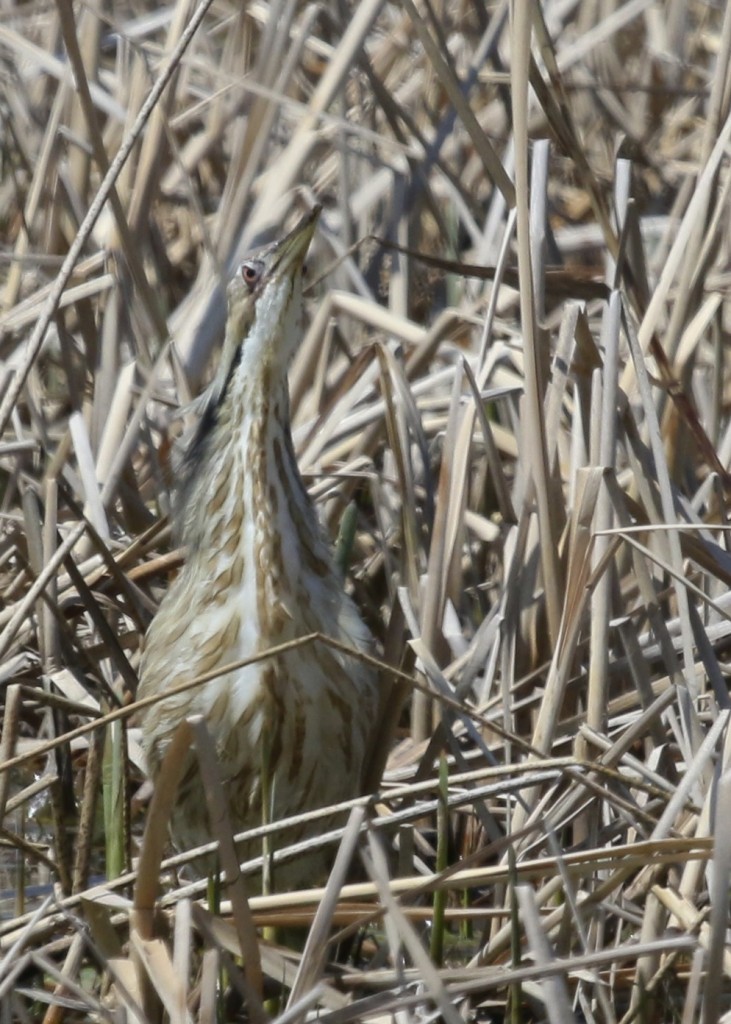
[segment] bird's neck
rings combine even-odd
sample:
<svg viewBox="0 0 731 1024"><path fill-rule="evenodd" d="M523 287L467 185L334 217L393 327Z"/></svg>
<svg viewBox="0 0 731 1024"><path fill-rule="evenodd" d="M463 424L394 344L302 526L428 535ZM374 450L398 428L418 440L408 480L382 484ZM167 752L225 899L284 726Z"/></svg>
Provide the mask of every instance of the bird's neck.
<svg viewBox="0 0 731 1024"><path fill-rule="evenodd" d="M258 576L257 588L265 586L264 575L275 584L279 576L298 573L323 577L330 571L330 555L321 537L315 512L299 471L290 431L288 386L285 375L270 375L264 372L236 393L233 388L221 404L202 473L190 498L193 504L188 510L183 538L191 552L219 552L222 559L231 557L235 551Z"/></svg>

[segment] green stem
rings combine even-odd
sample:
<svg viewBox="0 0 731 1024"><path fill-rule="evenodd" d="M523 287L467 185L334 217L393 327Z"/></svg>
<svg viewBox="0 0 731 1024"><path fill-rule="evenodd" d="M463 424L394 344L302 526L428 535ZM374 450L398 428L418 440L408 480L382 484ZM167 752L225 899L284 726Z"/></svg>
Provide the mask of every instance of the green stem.
<svg viewBox="0 0 731 1024"><path fill-rule="evenodd" d="M446 758L443 753L440 758L437 815L437 852L436 867L437 873L443 872L448 866L449 829L448 806L448 767ZM433 904L433 914L430 950L432 961L438 966L442 966L443 956L446 900L448 894L443 890L438 890L434 893Z"/></svg>

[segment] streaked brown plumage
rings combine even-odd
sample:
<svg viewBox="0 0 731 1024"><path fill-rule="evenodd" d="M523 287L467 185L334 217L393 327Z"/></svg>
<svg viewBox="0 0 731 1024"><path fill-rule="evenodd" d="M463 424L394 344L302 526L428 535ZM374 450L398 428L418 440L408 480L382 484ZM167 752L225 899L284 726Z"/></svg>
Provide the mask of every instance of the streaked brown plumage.
<svg viewBox="0 0 731 1024"><path fill-rule="evenodd" d="M180 490L179 527L187 551L185 566L167 593L148 632L141 665L139 697L159 692L223 665L317 631L364 650L371 649L371 636L344 590L298 470L290 432L287 368L300 336L302 266L319 215L317 208L280 242L244 261L228 288L228 315L223 356L188 456ZM179 721L194 714L203 714L217 749L234 828L238 831L262 824L262 764L269 764L274 820L352 797L360 793L365 762L378 707L377 675L360 663L317 643L220 677L149 707L142 721L143 742L153 778ZM177 845L186 849L211 839L201 783L193 753L171 826ZM310 860L275 874L277 888L310 880L320 865ZM250 857L262 852L259 846L242 853Z"/></svg>

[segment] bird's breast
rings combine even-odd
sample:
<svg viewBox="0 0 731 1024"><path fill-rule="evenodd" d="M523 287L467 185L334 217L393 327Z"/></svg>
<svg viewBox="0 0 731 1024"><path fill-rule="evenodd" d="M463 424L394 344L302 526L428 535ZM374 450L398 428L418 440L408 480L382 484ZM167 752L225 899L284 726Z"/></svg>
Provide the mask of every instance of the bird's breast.
<svg viewBox="0 0 731 1024"><path fill-rule="evenodd" d="M164 700L149 711L142 728L152 761L158 761L181 718L201 714L216 744L222 772L231 790L231 805L240 824L256 804L263 762L277 775L277 814L295 813L299 808L352 797L357 787L377 704L377 685L373 672L322 643L302 639L315 632L361 647L368 646L368 635L336 574L298 470L288 431L262 417L241 423L210 460L191 498L198 504L187 521L191 524L186 565L169 589L148 634L142 666L141 696L226 668L197 688Z"/></svg>

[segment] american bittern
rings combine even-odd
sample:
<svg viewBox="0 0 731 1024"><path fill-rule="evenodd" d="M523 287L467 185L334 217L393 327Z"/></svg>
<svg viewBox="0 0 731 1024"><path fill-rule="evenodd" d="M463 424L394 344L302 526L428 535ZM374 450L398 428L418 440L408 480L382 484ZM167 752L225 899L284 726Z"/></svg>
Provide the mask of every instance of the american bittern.
<svg viewBox="0 0 731 1024"><path fill-rule="evenodd" d="M187 552L184 568L170 587L147 634L141 666L140 698L163 691L211 670L316 631L364 650L371 649L371 636L343 587L299 472L291 438L287 370L301 333L303 263L320 213L316 207L284 239L244 260L227 290L228 314L222 360L206 399L205 409L187 454L179 498L179 531ZM215 742L235 831L358 796L378 705L377 674L356 660L317 642L229 673L150 706L142 722L143 741L153 779L178 723L192 715L202 715ZM176 845L188 849L211 839L206 804L193 753L171 823ZM312 877L322 866L310 861L276 873L275 883L290 886ZM261 852L261 844L242 852L251 857ZM306 834L303 829L286 837L292 842ZM262 808L263 794L269 794L269 808Z"/></svg>

